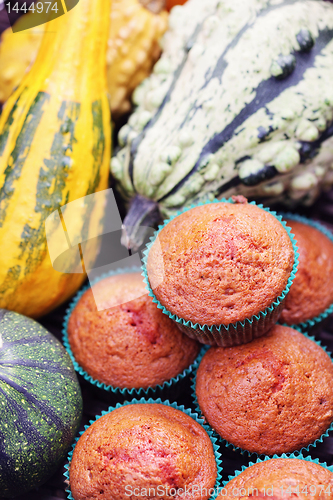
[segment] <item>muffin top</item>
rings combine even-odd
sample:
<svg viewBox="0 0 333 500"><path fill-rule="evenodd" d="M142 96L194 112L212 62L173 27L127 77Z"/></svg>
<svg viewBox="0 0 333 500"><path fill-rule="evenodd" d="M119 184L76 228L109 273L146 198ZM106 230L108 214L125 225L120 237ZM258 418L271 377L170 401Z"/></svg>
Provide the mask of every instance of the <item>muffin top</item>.
<svg viewBox="0 0 333 500"><path fill-rule="evenodd" d="M332 498L333 494L333 473L320 465L312 462L299 459L282 458L280 459L273 459L257 463L244 470L241 474L234 478L225 486L224 490L217 498L217 500L232 500L261 498L271 498L275 500L286 500L292 498L321 500Z"/></svg>
<svg viewBox="0 0 333 500"><path fill-rule="evenodd" d="M146 388L158 385L178 375L194 361L200 350L200 345L182 333L172 321L157 308L148 295L140 273L126 273L111 276L100 281L82 295L71 315L68 324L68 338L74 357L81 367L93 378L107 385L122 388ZM105 309L97 311L94 295Z"/></svg>
<svg viewBox="0 0 333 500"><path fill-rule="evenodd" d="M288 234L283 226L274 216L257 206L245 203L233 203L221 202L198 206L183 213L172 220L161 230L149 252L147 263L148 279L156 297L167 310L187 321L204 325L230 324L249 318L270 306L281 294L286 287L294 262L294 254L292 244Z"/></svg>
<svg viewBox="0 0 333 500"><path fill-rule="evenodd" d="M299 254L299 262L298 269L293 283L287 296L280 320L290 325L304 322L321 314L333 303L333 242L324 234L319 230L312 226L298 221L287 219L287 225L291 228L297 242Z"/></svg>
<svg viewBox="0 0 333 500"><path fill-rule="evenodd" d="M134 404L121 407L103 416L88 428L80 438L74 450L69 475L71 492L75 500L83 500L95 498L111 500L125 500L129 498L184 498L185 486L187 491L186 498L194 500L199 499L205 500L210 497L209 492L201 497L201 488L206 489L214 488L217 475L217 470L212 443L204 428L184 412L162 404ZM152 492L155 487L155 496Z"/></svg>
<svg viewBox="0 0 333 500"><path fill-rule="evenodd" d="M210 425L225 439L232 444L250 452L269 455L293 452L312 443L326 431L333 420L333 364L327 353L317 344L297 331L288 327L276 325L264 336L244 345L225 348L210 348L203 358L198 369L196 384L196 393L200 408Z"/></svg>

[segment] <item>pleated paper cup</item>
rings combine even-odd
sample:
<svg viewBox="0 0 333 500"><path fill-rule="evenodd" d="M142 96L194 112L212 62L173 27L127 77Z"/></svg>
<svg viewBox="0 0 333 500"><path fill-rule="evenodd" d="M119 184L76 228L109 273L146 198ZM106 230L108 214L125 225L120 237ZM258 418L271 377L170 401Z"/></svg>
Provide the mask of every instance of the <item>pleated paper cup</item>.
<svg viewBox="0 0 333 500"><path fill-rule="evenodd" d="M292 498L298 498L302 499L313 498L320 498L327 499L332 497L333 493L333 466L329 466L325 463L320 463L318 459L313 459L308 456L304 457L300 452L293 454L274 455L271 459L267 456L263 459L258 458L256 462L250 462L248 466L243 465L241 470L236 471L234 475L230 475L228 481L224 481L218 490L218 500L234 498L236 500L243 497Z"/></svg>
<svg viewBox="0 0 333 500"><path fill-rule="evenodd" d="M244 455L257 458L260 457L270 457L274 455L274 451L272 454L267 453L266 455L262 453L258 453L252 450L250 451L237 446L232 440L229 441L224 438L212 427L214 432L218 438L218 440L222 445L237 451ZM311 442L306 446L301 447L292 451L284 450L289 453L293 453L297 454L310 452L310 448L315 448L318 444L323 442L333 433L333 420L325 431L318 438ZM206 352L202 352L198 360L199 364L198 368L195 373L192 382L192 397L197 414L209 422L209 420L200 407L198 401L196 392L197 374L202 359L207 351ZM320 341L316 340L313 336L308 335L306 332L302 332L300 328L292 328L297 331L315 343L323 349L329 357L333 364L332 354L326 350L326 346L323 346ZM233 390L231 386L229 390ZM246 433L246 429L242 430Z"/></svg>
<svg viewBox="0 0 333 500"><path fill-rule="evenodd" d="M180 330L187 334L190 337L204 344L223 346L224 347L243 344L263 335L277 322L284 306L284 300L290 288L296 274L298 263L298 255L296 243L292 233L283 220L277 213L266 208L261 205L257 206L274 216L282 225L287 232L292 243L294 254L294 264L285 288L281 294L268 307L254 315L242 321L238 321L234 323L213 325L194 323L170 312L165 305L158 300L150 284L147 269L147 262L150 250L163 228L176 217L198 206L215 203L233 203L232 199L226 200L221 200L209 201L197 205L193 205L179 212L174 216L167 220L158 228L144 252L143 263L142 267L144 280L146 284L148 292L159 309L176 323ZM248 205L256 205L253 201Z"/></svg>
<svg viewBox="0 0 333 500"><path fill-rule="evenodd" d="M196 369L199 362L201 351L192 363L178 374L160 384L143 388L121 388L116 386L108 385L93 377L78 363L72 351L68 336L68 323L74 309L85 292L91 288L89 284L78 292L70 304L66 312L63 323L63 343L72 360L75 369L91 387L95 391L97 395L110 404L114 404L140 396L149 397L161 397L173 400L181 396L189 383L190 376ZM104 274L93 281L93 285L106 278L127 273L140 272L141 268L135 267L130 268L124 268Z"/></svg>
<svg viewBox="0 0 333 500"><path fill-rule="evenodd" d="M205 424L203 419L189 409L187 409L182 405L180 405L159 399L151 399L141 398L140 400L134 399L131 401L123 404L118 404L114 407L109 407L107 411L103 411L101 415L96 416L95 420L89 421L90 425L85 427L85 428L76 439L68 456L68 464L65 465L65 481L68 485L67 492L67 496L69 500L75 500L71 492L70 477L70 470L73 454L76 446L81 436L87 431L89 432L91 427L97 420L111 412L123 406L139 404L162 404L176 409L191 417L194 421L201 425L208 435L211 441L213 449L216 465L217 475L214 487L211 492L209 499L214 500L217 494L218 487L221 483L222 462L214 434L208 425ZM136 486L135 477L133 478L135 479L129 478L129 485ZM203 468L206 464L202 464ZM195 498L191 496L190 498ZM200 498L199 494L198 498Z"/></svg>
<svg viewBox="0 0 333 500"><path fill-rule="evenodd" d="M311 328L318 324L323 322L329 315L333 313L333 293L331 292L332 297L332 301L327 305L327 300L325 306L324 304L320 313L315 315L311 314L307 309L308 317L306 320L297 322L288 322L288 326L297 326L303 330L303 331L307 331ZM314 228L324 235L331 242L333 246L333 236L332 232L327 229L324 225L318 222L305 217L301 216L297 214L289 213L281 213L281 215L284 219L288 219L292 221L296 221ZM311 268L309 268L303 260L302 267L306 266L306 270L307 276L311 276ZM333 247L332 248L332 260L333 258ZM301 263L299 263L299 270L301 267ZM309 285L308 283L307 286L311 286L311 280ZM280 318L281 322L284 323L282 318ZM292 300L290 295L288 300ZM333 277L332 279L332 288L333 286ZM305 299L302 303L306 303Z"/></svg>

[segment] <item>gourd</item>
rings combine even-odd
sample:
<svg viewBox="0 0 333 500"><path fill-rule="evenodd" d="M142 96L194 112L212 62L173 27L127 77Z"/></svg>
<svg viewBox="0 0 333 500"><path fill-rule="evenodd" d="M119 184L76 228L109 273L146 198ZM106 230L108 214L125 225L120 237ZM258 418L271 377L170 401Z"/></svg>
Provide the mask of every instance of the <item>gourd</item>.
<svg viewBox="0 0 333 500"><path fill-rule="evenodd" d="M45 222L51 214L56 214L51 223L49 248L57 247L65 237L62 220L66 220L67 239L74 242L67 258L68 270L72 272L80 255L77 243L91 239L100 226L104 212L103 198L99 197L93 198L88 196L108 187L111 138L110 115L106 89L105 58L109 18L104 12L110 8L109 0L80 0L76 7L64 15L47 23L42 44L35 63L18 88L8 100L3 110L0 123L0 306L35 317L46 313L71 296L85 280L82 265L75 275L56 271L52 266L46 241ZM78 209L65 219L72 201L84 197ZM98 250L97 242L90 247L87 266ZM60 218L57 211L64 204Z"/></svg>
<svg viewBox="0 0 333 500"><path fill-rule="evenodd" d="M44 25L42 25L27 29L26 26L30 26L29 20L34 15L30 13L19 18L15 23L16 33L13 32L11 27L7 28L1 35L0 52L0 103L5 102L13 91L20 83L24 75L36 57L44 32Z"/></svg>
<svg viewBox="0 0 333 500"><path fill-rule="evenodd" d="M111 7L111 21L109 30L107 52L107 70L108 88L112 117L116 118L131 109L130 96L137 85L150 74L153 65L157 60L160 54L160 49L158 41L167 28L168 16L166 11L154 13L149 10L149 2L146 8L142 6L139 0L114 0ZM30 19L33 14L29 13L19 19L16 23L17 30L25 30L14 34L10 27L3 33L0 48L0 102L4 102L20 82L29 66L36 56L42 39L45 25L41 25L34 28L26 29L31 23Z"/></svg>
<svg viewBox="0 0 333 500"><path fill-rule="evenodd" d="M134 248L140 244L138 226L152 226L157 209L162 218L169 217L182 207L218 196L228 197L237 193L268 204L280 201L290 205L301 202L310 205L322 187L333 185L333 89L333 4L319 0L298 0L277 2L265 0L249 0L236 2L232 0L190 0L183 6L177 6L170 12L169 29L162 40L164 52L150 76L136 89L133 98L137 108L119 134L120 149L111 161L111 171L117 182L118 189L127 202L133 200L125 222L127 243Z"/></svg>
<svg viewBox="0 0 333 500"><path fill-rule="evenodd" d="M0 309L0 487L1 497L10 498L39 486L52 475L65 457L78 429L82 413L82 398L80 388L70 357L59 341L43 327L33 320L17 313Z"/></svg>

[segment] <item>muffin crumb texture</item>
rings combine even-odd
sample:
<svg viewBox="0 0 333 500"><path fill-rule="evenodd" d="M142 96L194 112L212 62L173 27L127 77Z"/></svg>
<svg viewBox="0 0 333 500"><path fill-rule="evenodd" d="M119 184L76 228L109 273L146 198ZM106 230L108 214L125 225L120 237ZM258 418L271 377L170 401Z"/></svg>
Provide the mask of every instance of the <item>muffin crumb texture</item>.
<svg viewBox="0 0 333 500"><path fill-rule="evenodd" d="M184 335L171 320L159 310L148 295L140 273L126 273L105 278L94 285L94 291L107 309L101 311L97 310L93 294L90 288L85 292L71 314L68 325L68 339L74 356L79 365L93 378L107 385L122 388L143 388L154 387L180 374L194 361L200 350L200 344Z"/></svg>
<svg viewBox="0 0 333 500"><path fill-rule="evenodd" d="M307 224L293 220L286 220L287 224L291 229L297 241L299 256L299 266L293 283L287 296L281 316L280 321L290 325L302 323L321 314L329 307L333 304L333 243L327 236L317 229Z"/></svg>
<svg viewBox="0 0 333 500"><path fill-rule="evenodd" d="M216 500L235 500L255 498L262 499L266 498L276 500L286 500L292 498L299 498L299 500L307 500L310 498L314 500L327 500L333 497L333 473L329 470L322 466L312 462L299 459L287 458L279 458L257 463L249 467L236 477L231 480L225 487L223 493L218 496Z"/></svg>
<svg viewBox="0 0 333 500"><path fill-rule="evenodd" d="M183 213L169 222L161 231L150 249L147 261L147 273L150 284L156 297L167 310L185 320L207 326L235 323L252 317L269 307L282 293L286 287L291 274L294 261L294 254L291 240L283 225L270 213L254 205L243 203L227 203L221 202L198 206Z"/></svg>
<svg viewBox="0 0 333 500"><path fill-rule="evenodd" d="M184 412L162 404L151 404L147 403L123 406L101 417L84 432L75 447L69 473L71 491L75 500L91 500L96 498L108 500L133 500L138 498L147 499L153 497L170 500L170 495L175 499L184 498L183 492L187 488L188 493L186 497L190 500L207 500L210 495L202 496L195 486L209 489L214 488L217 475L217 468L212 444L208 435L202 426ZM155 488L155 497L152 493Z"/></svg>
<svg viewBox="0 0 333 500"><path fill-rule="evenodd" d="M309 445L325 433L333 420L333 364L329 356L320 346L297 331L288 327L276 325L264 336L244 345L227 348L210 348L203 358L198 369L196 384L196 393L200 408L210 425L228 442L250 452L269 455L293 452Z"/></svg>

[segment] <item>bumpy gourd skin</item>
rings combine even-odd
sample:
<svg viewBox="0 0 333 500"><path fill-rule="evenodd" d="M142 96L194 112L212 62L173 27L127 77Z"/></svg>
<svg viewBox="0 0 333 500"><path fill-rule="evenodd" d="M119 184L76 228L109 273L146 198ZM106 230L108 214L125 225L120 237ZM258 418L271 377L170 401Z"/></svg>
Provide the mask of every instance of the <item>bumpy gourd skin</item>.
<svg viewBox="0 0 333 500"><path fill-rule="evenodd" d="M168 17L167 12L163 11L158 14L154 14L140 4L140 0L113 0L107 54L107 69L108 89L112 116L116 119L121 115L130 111L132 107L131 96L134 90L151 72L153 65L157 60L161 52L159 41L168 26Z"/></svg>
<svg viewBox="0 0 333 500"><path fill-rule="evenodd" d="M217 500L227 499L228 500L245 500L252 499L253 497L261 499L269 497L274 500L281 500L296 496L300 500L306 500L310 497L315 500L329 499L332 495L333 483L333 473L322 466L312 462L299 459L288 458L279 458L257 463L249 467L227 484L222 494L217 497Z"/></svg>
<svg viewBox="0 0 333 500"><path fill-rule="evenodd" d="M154 14L140 4L139 0L114 0L111 7L109 32L107 52L107 73L109 97L112 117L115 119L124 113L129 112L131 108L130 98L133 91L142 80L148 76L161 51L158 41L167 28L168 16L165 11L158 14ZM25 29L32 14L28 14L17 21L16 28L24 30L17 34L9 28L2 35L0 47L0 102L6 101L14 89L21 81L25 73L36 57L44 33L45 25L41 25L35 28Z"/></svg>
<svg viewBox="0 0 333 500"><path fill-rule="evenodd" d="M55 270L52 266L47 247L44 223L49 216L65 204L63 212L66 222L67 235L77 253L67 258L67 270L74 271L78 250L77 242L88 240L98 232L104 212L103 199L86 198L72 215L66 219L69 202L107 188L111 141L110 113L106 90L105 61L109 18L104 11L110 9L109 0L80 0L77 6L65 15L49 22L46 26L42 45L32 69L6 103L0 121L0 306L36 317L46 313L72 295L79 287L85 278L82 268L75 274L67 274ZM62 224L59 219L53 221L51 235L48 242L49 248L58 248L66 239ZM88 267L98 251L98 243L92 243L85 265ZM62 252L70 246L65 243Z"/></svg>
<svg viewBox="0 0 333 500"><path fill-rule="evenodd" d="M320 346L297 331L288 327L276 325L266 335L247 344L228 348L211 348L205 355L198 369L196 385L196 393L201 411L211 426L228 442L245 450L259 454L272 455L293 452L311 444L327 430L333 420L333 364L329 356Z"/></svg>
<svg viewBox="0 0 333 500"><path fill-rule="evenodd" d="M102 500L121 500L141 498L147 500L153 497L152 491L148 493L150 487L160 492L153 498L170 499L170 495L175 499L184 498L185 486L187 490L186 498L190 500L206 500L210 497L209 489L214 488L217 472L212 443L208 435L201 425L180 410L161 404L134 404L121 407L101 417L85 431L76 445L71 462L69 475L71 492L75 500L91 500L98 497ZM139 493L133 494L135 487ZM176 493L179 488L183 493ZM202 496L199 492L202 487Z"/></svg>
<svg viewBox="0 0 333 500"><path fill-rule="evenodd" d="M249 198L263 198L269 203L280 200L288 204L304 203L309 205L318 194L321 188L332 184L333 104L331 82L333 78L332 62L333 52L333 4L319 0L301 0L293 2L214 0L190 0L183 6L177 6L170 12L169 29L163 37L163 55L155 66L152 75L135 90L134 101L138 106L127 124L119 131L119 142L123 147L111 161L111 170L116 179L119 190L125 199L129 200L137 194L156 202L163 218L169 217L181 207L215 196L241 194Z"/></svg>
<svg viewBox="0 0 333 500"><path fill-rule="evenodd" d="M333 302L333 242L325 235L317 229L313 227L294 220L287 220L287 224L292 230L297 242L299 254L299 266L294 281L286 298L285 305L281 315L280 321L289 325L298 324L313 318L323 313Z"/></svg>

